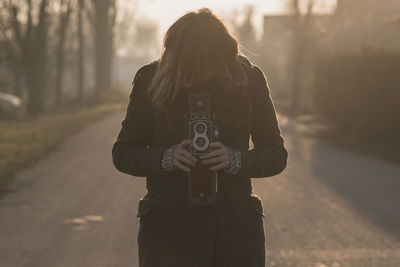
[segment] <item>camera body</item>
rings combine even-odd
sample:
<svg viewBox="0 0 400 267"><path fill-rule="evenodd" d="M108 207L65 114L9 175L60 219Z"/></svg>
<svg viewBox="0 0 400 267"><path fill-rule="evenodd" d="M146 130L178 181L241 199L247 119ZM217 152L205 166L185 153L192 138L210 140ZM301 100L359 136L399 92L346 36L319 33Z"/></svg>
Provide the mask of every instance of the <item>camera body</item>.
<svg viewBox="0 0 400 267"><path fill-rule="evenodd" d="M212 115L211 98L209 94L190 94L189 97L189 120L188 124L189 128L189 137L192 141L190 148L190 152L194 155L200 158L211 151L211 148L209 148L209 144L218 138L218 129Z"/></svg>
<svg viewBox="0 0 400 267"><path fill-rule="evenodd" d="M211 95L206 93L204 94L188 94L189 108L188 133L192 143L189 148L189 152L200 159L206 154L212 151L212 150L209 146L211 142L218 140L218 129L212 114ZM188 196L189 204L201 205L214 203L216 198L217 186L217 172L210 171L208 166L203 164L199 161L197 165L190 170L188 180Z"/></svg>

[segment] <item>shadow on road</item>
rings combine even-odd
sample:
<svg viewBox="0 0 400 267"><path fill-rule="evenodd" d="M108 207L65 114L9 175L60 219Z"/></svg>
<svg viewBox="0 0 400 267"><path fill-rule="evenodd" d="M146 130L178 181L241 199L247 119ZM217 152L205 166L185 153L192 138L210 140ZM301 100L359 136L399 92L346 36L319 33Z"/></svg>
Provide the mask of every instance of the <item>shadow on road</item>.
<svg viewBox="0 0 400 267"><path fill-rule="evenodd" d="M340 151L332 148L329 155L327 151L317 146L313 146L310 155L313 162L313 171L315 175L341 195L347 198L359 212L363 216L369 219L384 230L394 235L400 240L400 168L386 162L359 154L346 151Z"/></svg>
<svg viewBox="0 0 400 267"><path fill-rule="evenodd" d="M295 123L283 123L282 130L290 143L292 158L303 161L310 170L310 175L314 176L332 188L339 194L349 200L362 217L367 218L385 231L394 236L400 241L400 166L369 156L337 148L317 141L313 138L304 137L304 134Z"/></svg>

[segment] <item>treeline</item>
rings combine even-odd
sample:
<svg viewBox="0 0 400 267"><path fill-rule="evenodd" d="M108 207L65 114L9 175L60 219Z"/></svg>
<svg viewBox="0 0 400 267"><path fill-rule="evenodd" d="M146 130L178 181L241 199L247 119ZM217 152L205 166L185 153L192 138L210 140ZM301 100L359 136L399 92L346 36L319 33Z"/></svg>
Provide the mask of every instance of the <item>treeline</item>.
<svg viewBox="0 0 400 267"><path fill-rule="evenodd" d="M49 106L59 107L72 101L77 102L82 102L87 94L87 85L90 81L95 85L90 95L90 100L99 101L106 91L111 89L112 60L114 55L114 28L116 20L116 0L36 0L14 1L9 0L0 2L0 69L1 73L0 82L0 90L8 92L25 99L27 114L38 114L42 112ZM73 93L69 91L69 98L65 97L63 89L66 84L75 89ZM87 72L94 69L93 75ZM94 66L90 69L88 65Z"/></svg>

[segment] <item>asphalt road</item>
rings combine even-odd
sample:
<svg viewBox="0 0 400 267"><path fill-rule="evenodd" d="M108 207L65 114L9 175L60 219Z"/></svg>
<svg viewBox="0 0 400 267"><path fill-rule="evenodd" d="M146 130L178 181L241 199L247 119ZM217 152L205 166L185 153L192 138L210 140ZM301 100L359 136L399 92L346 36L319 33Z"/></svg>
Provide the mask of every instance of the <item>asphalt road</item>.
<svg viewBox="0 0 400 267"><path fill-rule="evenodd" d="M145 194L145 180L120 173L112 166L111 148L119 129L123 114L117 113L87 127L58 146L56 150L32 167L19 172L8 193L0 199L0 267L137 267L137 240L138 220L136 216L138 200ZM304 135L304 126L292 124L282 119L281 125L290 155L288 167L281 175L271 178L253 179L254 190L263 200L266 217L265 222L268 266L363 267L400 266L400 167L367 156L328 146Z"/></svg>

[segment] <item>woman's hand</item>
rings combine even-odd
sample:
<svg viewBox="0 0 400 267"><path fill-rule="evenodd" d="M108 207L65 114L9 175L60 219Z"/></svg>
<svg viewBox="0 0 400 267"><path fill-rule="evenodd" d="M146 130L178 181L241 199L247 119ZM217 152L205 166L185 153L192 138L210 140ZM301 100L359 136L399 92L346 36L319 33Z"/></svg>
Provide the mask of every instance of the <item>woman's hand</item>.
<svg viewBox="0 0 400 267"><path fill-rule="evenodd" d="M230 159L228 149L220 142L212 142L209 147L215 150L211 152L206 154L203 158L202 163L205 164L214 165L209 168L209 170L214 171L216 171L230 167Z"/></svg>
<svg viewBox="0 0 400 267"><path fill-rule="evenodd" d="M186 172L190 172L190 168L185 165L188 165L194 167L198 161L196 157L191 154L190 152L185 149L186 146L191 144L193 140L187 139L185 140L184 140L174 149L172 162L174 166L181 170Z"/></svg>

